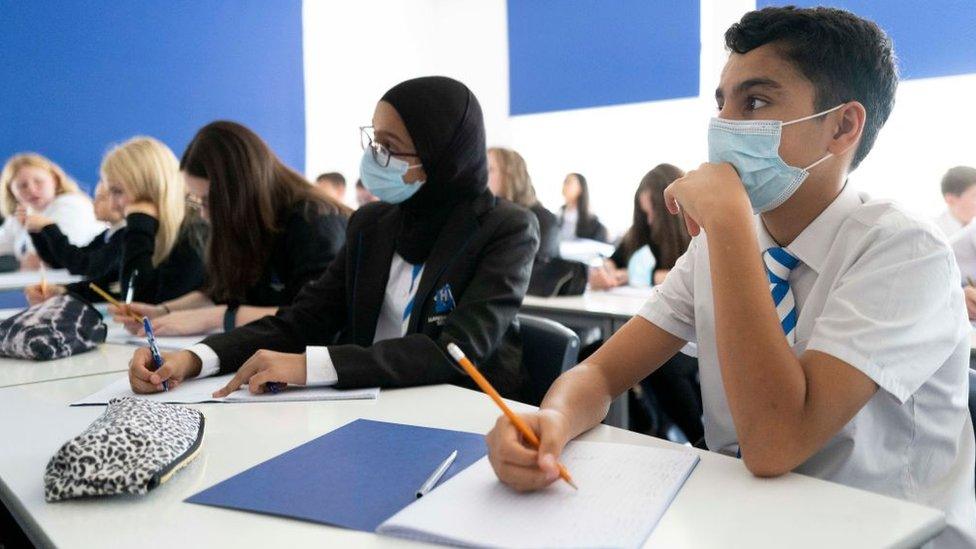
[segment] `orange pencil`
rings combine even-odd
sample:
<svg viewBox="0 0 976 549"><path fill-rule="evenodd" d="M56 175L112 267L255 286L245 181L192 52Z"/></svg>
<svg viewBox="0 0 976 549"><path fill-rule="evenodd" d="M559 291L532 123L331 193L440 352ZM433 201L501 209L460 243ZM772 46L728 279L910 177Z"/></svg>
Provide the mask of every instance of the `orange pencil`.
<svg viewBox="0 0 976 549"><path fill-rule="evenodd" d="M47 297L47 291L46 270L44 264L42 260L39 267L40 273L40 282L41 292L42 296Z"/></svg>
<svg viewBox="0 0 976 549"><path fill-rule="evenodd" d="M124 304L120 302L95 284L93 283L89 283L89 287L105 299L111 304L125 311L128 311L128 315L137 322L141 324L142 322L142 318L133 312Z"/></svg>
<svg viewBox="0 0 976 549"><path fill-rule="evenodd" d="M540 440L528 425L509 408L500 395L474 365L455 344L449 342L447 349L449 353L475 382L496 404L526 440L537 450L540 446ZM575 489L578 489L567 469L561 463L557 463L561 478Z"/></svg>

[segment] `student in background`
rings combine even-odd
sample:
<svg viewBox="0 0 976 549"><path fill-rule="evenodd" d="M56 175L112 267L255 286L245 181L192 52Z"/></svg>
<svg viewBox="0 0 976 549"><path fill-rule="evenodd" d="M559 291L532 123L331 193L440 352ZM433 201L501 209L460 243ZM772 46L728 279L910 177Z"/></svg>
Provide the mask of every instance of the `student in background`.
<svg viewBox="0 0 976 549"><path fill-rule="evenodd" d="M328 172L319 175L316 179L316 184L322 189L335 201L339 203L343 203L345 199L346 189L346 179L341 173L335 172Z"/></svg>
<svg viewBox="0 0 976 549"><path fill-rule="evenodd" d="M378 201L379 199L368 190L363 184L361 179L357 179L356 186L356 198L358 206L361 207L369 203Z"/></svg>
<svg viewBox="0 0 976 549"><path fill-rule="evenodd" d="M164 143L149 137L135 137L111 149L103 160L100 171L114 209L124 212L126 226L122 233L122 254L116 258L115 268L108 266L104 273L92 280L103 289L110 291L117 287L119 296L127 296L131 284L133 299L153 303L174 298L201 286L204 280L202 251L207 229L194 213L187 214L185 206L185 188L175 155ZM87 281L64 286L47 285L45 293L39 284L25 289L28 301L32 304L69 291L94 302L104 300L101 296L90 289Z"/></svg>
<svg viewBox="0 0 976 549"><path fill-rule="evenodd" d="M944 510L947 525L930 547L976 547L976 500L973 495L976 440L967 404L971 328L965 318L961 289L950 250L935 227L886 200L872 200L853 189L848 177L870 150L894 103L897 75L890 39L873 23L836 8L771 7L747 13L724 36L730 53L716 92L718 112L708 129L709 162L670 185L665 197L671 212L682 214L695 240L641 311L590 358L557 378L538 411L521 415L540 434L541 450L531 449L503 416L487 438L491 463L501 480L520 490L538 489L558 479L557 459L566 442L601 422L613 398L647 375L690 340L697 339L708 449L742 457L743 465L756 476L773 477L792 471Z"/></svg>
<svg viewBox="0 0 976 549"><path fill-rule="evenodd" d="M579 238L607 242L608 236L606 227L602 225L597 217L590 212L590 201L587 181L581 174L573 173L567 175L563 183L562 193L566 203L560 209L559 223L562 240L570 240Z"/></svg>
<svg viewBox="0 0 976 549"><path fill-rule="evenodd" d="M118 269L119 259L123 253L123 245L125 221L124 212L114 206L106 183L102 181L96 186L93 204L96 219L110 226L85 246L75 246L52 220L37 214L25 215L22 223L28 230L37 253L46 264L54 268L67 269L70 273L82 276L88 279L99 279Z"/></svg>
<svg viewBox="0 0 976 549"><path fill-rule="evenodd" d="M634 197L633 222L613 254L605 263L605 267L592 269L590 273L590 286L594 289L606 289L625 284L640 287L660 284L679 258L686 250L691 238L681 219L669 214L664 203L664 189L675 180L684 176L684 172L671 164L659 164L642 178ZM630 279L628 272L638 275L638 280Z"/></svg>
<svg viewBox="0 0 976 549"><path fill-rule="evenodd" d="M543 206L538 200L523 157L515 150L494 147L488 149L489 176L488 181L489 188L495 196L501 197L532 211L539 223L540 235L540 246L536 255L537 259L546 260L559 256L559 243L560 237L557 217Z"/></svg>
<svg viewBox="0 0 976 549"><path fill-rule="evenodd" d="M188 190L190 202L211 225L206 254L206 285L201 283L155 305L137 303L130 306L138 315L151 317L156 335L187 335L226 331L275 312L279 306L290 304L306 283L319 277L336 256L344 240L347 220L350 210L283 164L265 142L251 130L235 122L217 121L202 127L185 150L179 165ZM133 333L143 334L141 325L131 320L125 312L113 307L109 310Z"/></svg>
<svg viewBox="0 0 976 549"><path fill-rule="evenodd" d="M976 215L976 168L965 166L956 166L947 171L941 181L941 189L947 208L935 221L938 226L946 236L951 238L969 224Z"/></svg>
<svg viewBox="0 0 976 549"><path fill-rule="evenodd" d="M525 379L515 318L526 289L539 235L534 215L506 201L497 201L487 188L488 175L483 117L478 101L464 84L442 76L408 80L390 89L376 106L371 127L364 127L361 176L365 185L383 201L362 207L351 218L344 248L322 277L306 286L292 304L269 316L225 334L211 336L188 350L166 354L164 366L152 374L147 368L152 359L147 349L138 349L130 363L130 382L135 392L159 392L165 379L172 385L193 377L238 372L227 386L214 394L225 395L247 382L252 392L263 392L268 381L302 385L333 385L338 388L378 386L390 387L445 383L476 387L450 360L444 348L452 341L463 349L504 396L519 396Z"/></svg>
<svg viewBox="0 0 976 549"><path fill-rule="evenodd" d="M20 210L20 219L29 214L36 214L50 219L57 224L72 244L80 246L88 243L106 228L95 219L90 200L57 164L38 154L32 153L21 153L9 158L0 174L0 211L5 219L0 229L0 255L14 255L20 262L22 268L30 270L39 268L40 260L35 252L30 236L16 214Z"/></svg>
<svg viewBox="0 0 976 549"><path fill-rule="evenodd" d="M634 197L633 223L604 268L590 269L590 287L596 289L606 289L620 285L647 286L661 284L680 257L687 249L691 239L681 218L670 214L664 202L664 191L671 183L685 175L683 171L670 164L660 164L651 170L642 178ZM640 401L648 411L653 411L654 402L659 403L661 410L678 426L689 441L695 442L703 437L701 390L698 381L698 364L696 358L679 352L640 383L645 393L651 392L655 398L641 398ZM665 437L667 425L663 421L651 427L657 427L656 435ZM660 414L648 413L652 420Z"/></svg>

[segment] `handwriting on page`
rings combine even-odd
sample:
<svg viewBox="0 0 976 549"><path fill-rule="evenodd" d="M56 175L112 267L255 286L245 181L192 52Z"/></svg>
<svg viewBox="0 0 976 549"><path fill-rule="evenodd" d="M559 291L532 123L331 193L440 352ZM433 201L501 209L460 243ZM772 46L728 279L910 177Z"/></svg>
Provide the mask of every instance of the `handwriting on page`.
<svg viewBox="0 0 976 549"><path fill-rule="evenodd" d="M498 481L486 459L479 462L430 494L394 517L380 528L380 532L451 543L522 547L630 547L640 545L648 536L698 460L693 452L604 443L575 442L568 445L561 459L580 487L578 493L560 481L541 491L524 494L515 492Z"/></svg>

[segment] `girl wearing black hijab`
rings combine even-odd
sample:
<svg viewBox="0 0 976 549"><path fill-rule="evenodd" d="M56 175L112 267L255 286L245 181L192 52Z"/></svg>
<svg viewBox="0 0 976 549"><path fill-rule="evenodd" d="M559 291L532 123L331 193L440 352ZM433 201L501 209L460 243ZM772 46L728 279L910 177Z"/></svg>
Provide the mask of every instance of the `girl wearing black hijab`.
<svg viewBox="0 0 976 549"><path fill-rule="evenodd" d="M456 343L503 395L518 398L525 380L515 317L525 292L539 239L537 221L529 211L494 197L487 188L487 163L483 117L478 100L464 84L445 77L428 77L405 81L388 91L375 108L372 127L364 127L361 177L366 187L382 201L363 206L349 221L345 245L323 276L305 286L289 308L227 333L213 336L187 350L164 355L164 366L150 373L151 356L147 349L138 349L130 363L130 383L136 392L159 392L165 379L173 386L189 378L237 371L230 383L214 395L222 397L247 382L252 392L264 392L269 382L349 388L374 386L391 387L444 383L475 387L444 352L447 343Z"/></svg>

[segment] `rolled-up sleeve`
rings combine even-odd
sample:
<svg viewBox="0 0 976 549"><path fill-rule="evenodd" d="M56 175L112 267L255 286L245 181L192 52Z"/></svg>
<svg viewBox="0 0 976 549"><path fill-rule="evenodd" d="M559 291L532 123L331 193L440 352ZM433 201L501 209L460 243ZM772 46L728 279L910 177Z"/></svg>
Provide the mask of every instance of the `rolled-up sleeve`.
<svg viewBox="0 0 976 549"><path fill-rule="evenodd" d="M684 341L696 341L694 290L695 265L698 253L704 253L703 236L693 239L688 249L677 261L662 284L655 286L652 295L639 311L638 315Z"/></svg>

